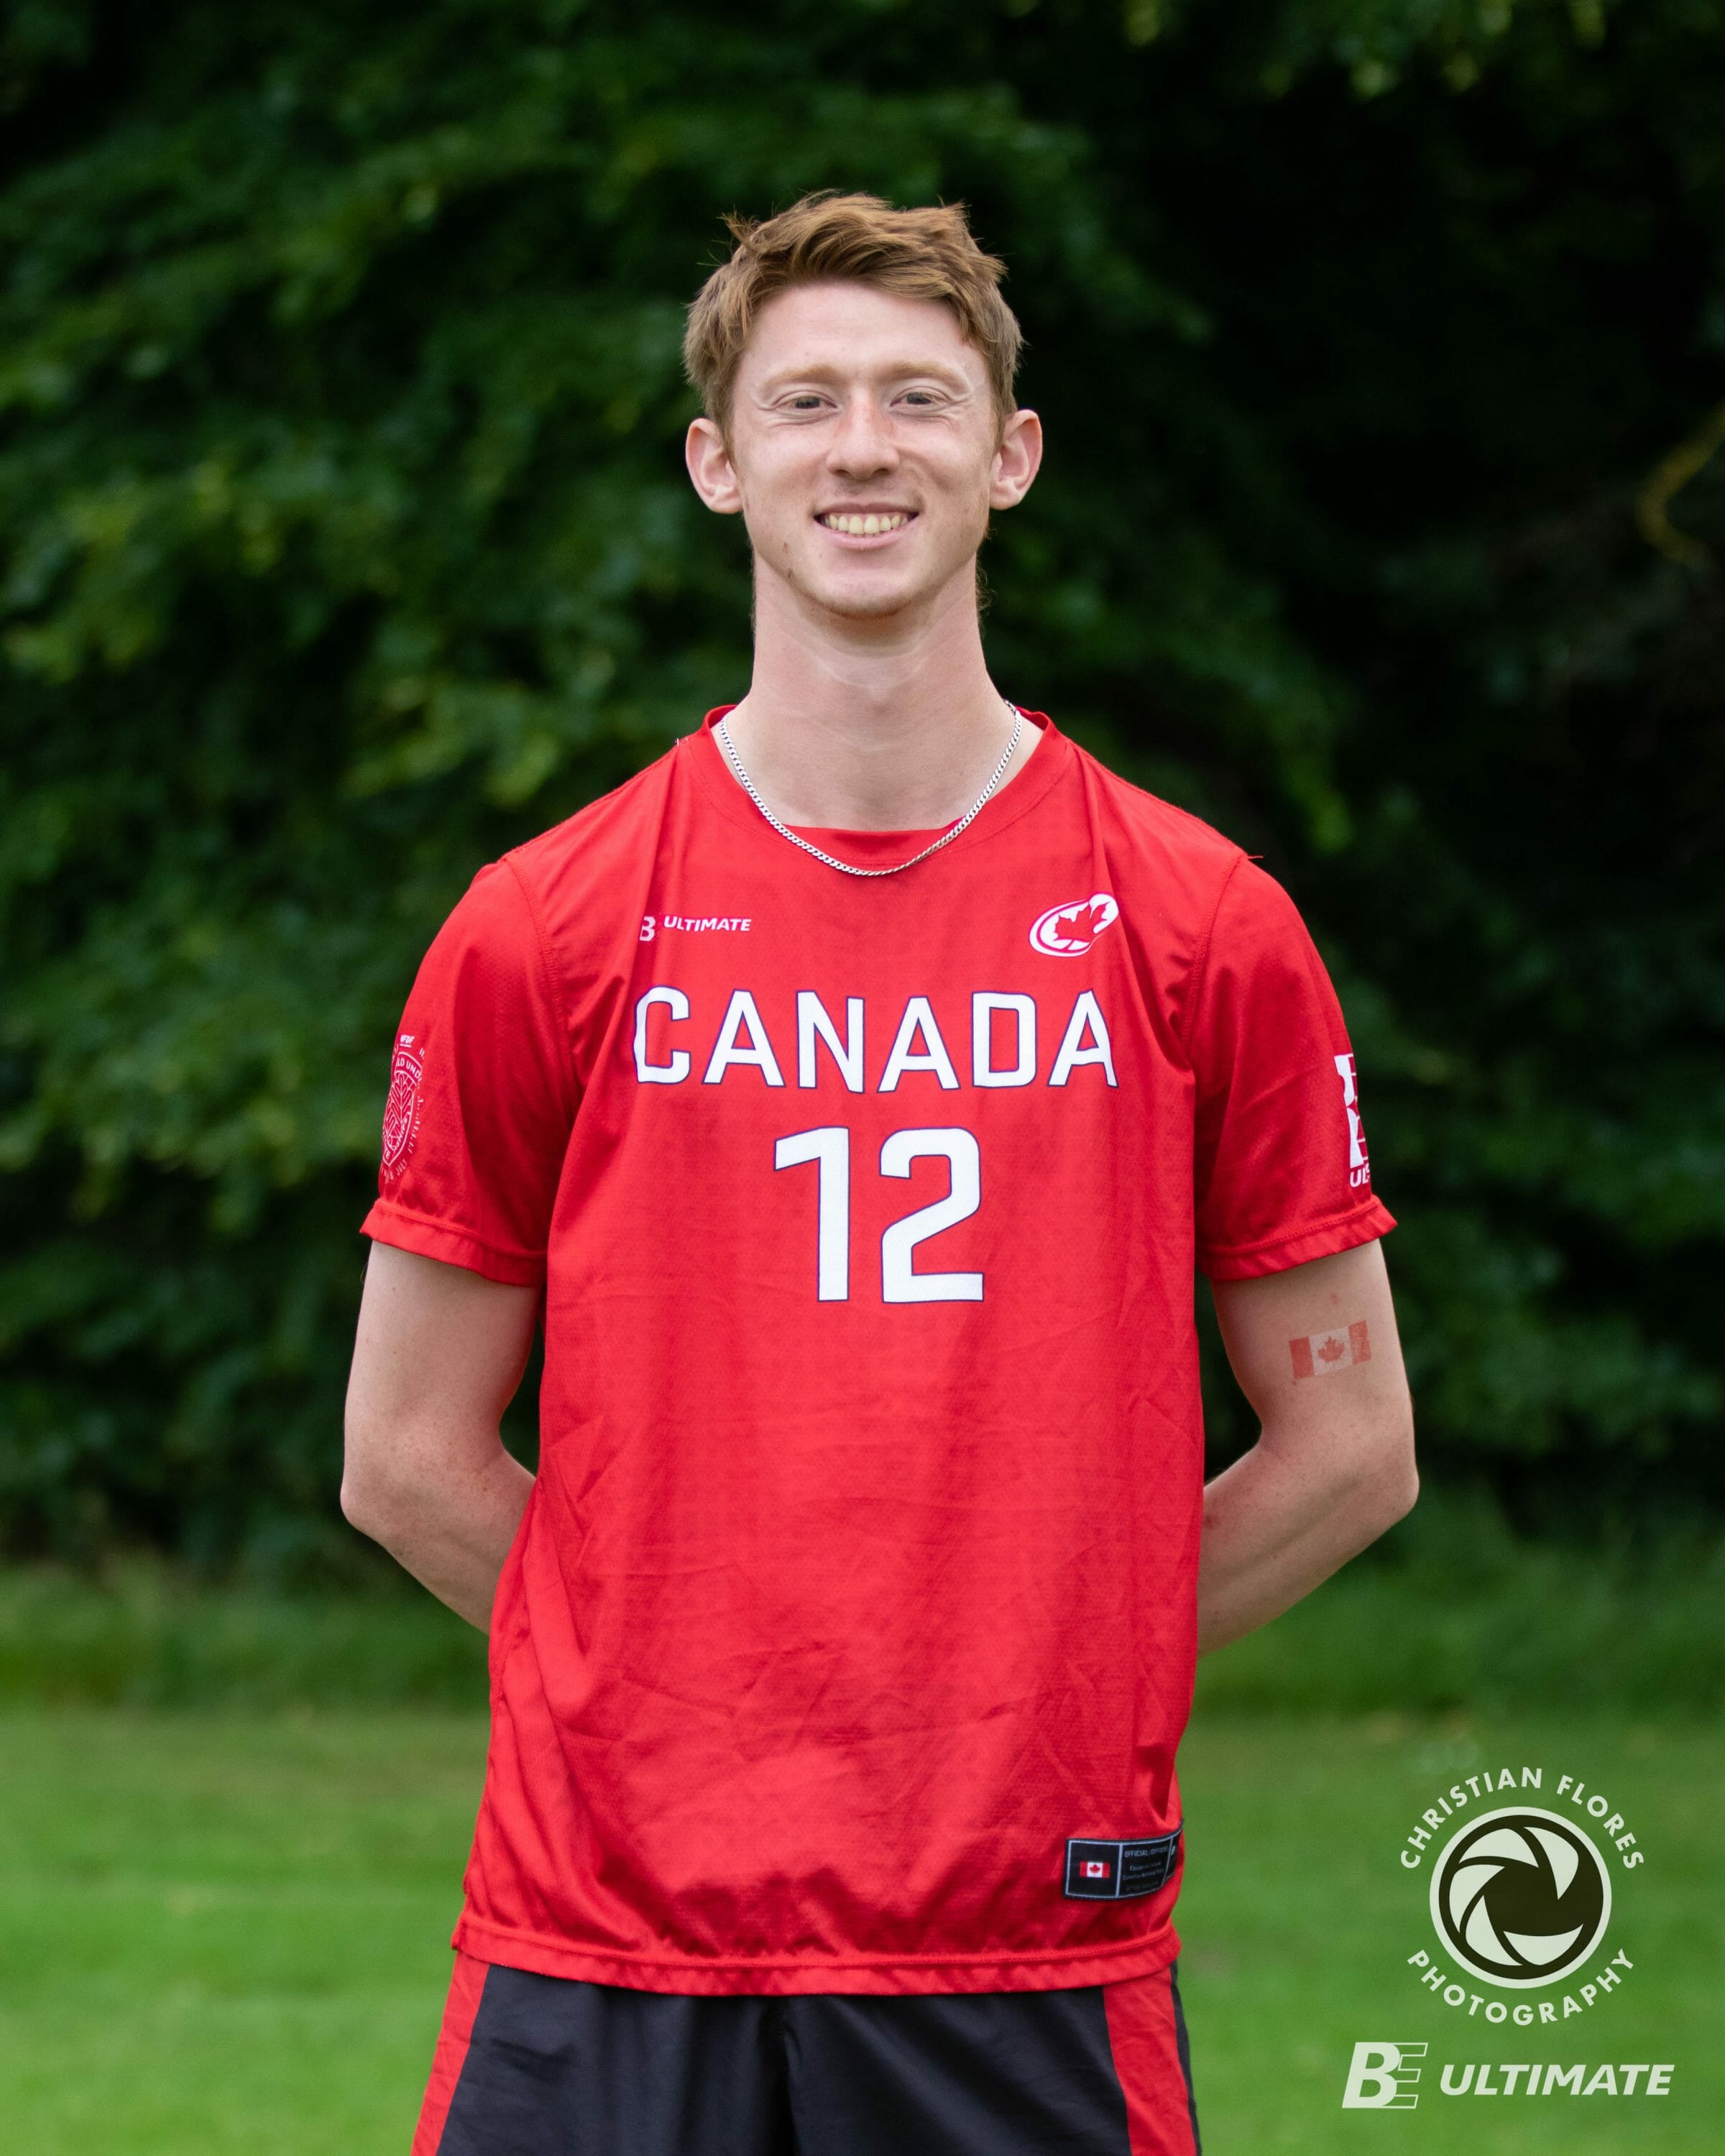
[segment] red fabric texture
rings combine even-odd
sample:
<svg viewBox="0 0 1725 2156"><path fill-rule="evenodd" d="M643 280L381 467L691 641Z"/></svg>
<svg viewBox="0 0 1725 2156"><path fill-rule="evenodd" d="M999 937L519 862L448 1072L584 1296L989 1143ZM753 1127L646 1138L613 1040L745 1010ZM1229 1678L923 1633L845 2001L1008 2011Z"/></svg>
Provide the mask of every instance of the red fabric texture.
<svg viewBox="0 0 1725 2156"><path fill-rule="evenodd" d="M403 1019L390 1159L366 1231L398 1246L546 1290L541 1471L493 1612L491 1753L457 1943L475 1956L554 1975L680 1993L990 1991L1114 1982L1167 1964L1178 1880L1145 1898L1083 1901L1063 1894L1066 1839L1153 1837L1179 1821L1174 1755L1191 1698L1203 1460L1192 1276L1265 1273L1367 1242L1393 1224L1362 1177L1346 1032L1320 959L1280 887L1210 829L1110 775L1041 718L1036 753L955 841L901 876L855 880L802 853L760 819L704 729L621 789L480 875L428 954Z"/></svg>
<svg viewBox="0 0 1725 2156"><path fill-rule="evenodd" d="M410 2156L435 2156L468 2051L488 1969L487 1963L458 1951L428 2085Z"/></svg>
<svg viewBox="0 0 1725 2156"><path fill-rule="evenodd" d="M1165 1969L1147 1977L1105 1987L1103 2000L1115 2067L1126 2102L1130 2156L1198 2156L1193 2123L1192 2094L1180 2049L1171 1972Z"/></svg>

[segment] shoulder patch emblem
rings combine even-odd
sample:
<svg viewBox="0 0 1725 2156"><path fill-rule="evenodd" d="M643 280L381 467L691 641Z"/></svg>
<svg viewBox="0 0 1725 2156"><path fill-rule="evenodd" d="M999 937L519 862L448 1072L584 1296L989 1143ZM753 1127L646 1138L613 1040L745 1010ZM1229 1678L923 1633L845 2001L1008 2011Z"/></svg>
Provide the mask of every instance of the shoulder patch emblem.
<svg viewBox="0 0 1725 2156"><path fill-rule="evenodd" d="M1117 901L1108 892L1098 892L1088 899L1070 901L1051 907L1039 916L1029 931L1031 947L1044 955L1056 957L1078 956L1089 949L1097 937L1119 917L1120 909Z"/></svg>
<svg viewBox="0 0 1725 2156"><path fill-rule="evenodd" d="M393 1059L389 1088L383 1114L382 1163L384 1177L392 1178L400 1173L413 1151L419 1119L419 1087L424 1069L423 1051L416 1050L414 1036L404 1034L398 1038Z"/></svg>

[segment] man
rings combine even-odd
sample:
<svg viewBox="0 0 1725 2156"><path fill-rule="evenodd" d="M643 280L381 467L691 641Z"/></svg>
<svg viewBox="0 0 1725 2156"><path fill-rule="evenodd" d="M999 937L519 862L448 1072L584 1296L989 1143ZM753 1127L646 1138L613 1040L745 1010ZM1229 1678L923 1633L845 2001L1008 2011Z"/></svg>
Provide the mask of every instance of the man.
<svg viewBox="0 0 1725 2156"><path fill-rule="evenodd" d="M1346 1034L1324 971L1286 896L1215 832L1115 778L989 681L978 627L976 557L990 517L1024 498L1042 454L1040 422L1012 396L1019 331L961 213L819 197L750 228L691 308L686 357L706 409L688 434L690 476L711 510L743 517L755 557L756 653L751 689L630 783L480 875L426 958L399 1031L350 1403L346 1511L491 1640L493 1735L450 1994L415 2156L1014 2155L1188 2156L1197 2146L1170 1922L1183 1854L1175 1759L1195 1658L1283 1610L1405 1512L1414 1494L1410 1422ZM1194 1263L1209 1274L1234 1368L1264 1424L1255 1449L1204 1488L1192 1296ZM547 1346L536 1479L503 1451L497 1427L542 1322Z"/></svg>

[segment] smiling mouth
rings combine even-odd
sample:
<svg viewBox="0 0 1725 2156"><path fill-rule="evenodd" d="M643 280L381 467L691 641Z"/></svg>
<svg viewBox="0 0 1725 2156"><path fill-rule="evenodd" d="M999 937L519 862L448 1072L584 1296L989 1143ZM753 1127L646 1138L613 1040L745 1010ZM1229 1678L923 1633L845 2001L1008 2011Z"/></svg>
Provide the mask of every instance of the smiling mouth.
<svg viewBox="0 0 1725 2156"><path fill-rule="evenodd" d="M912 521L915 512L898 511L882 512L827 512L819 514L814 520L824 528L845 536L871 537L897 531Z"/></svg>

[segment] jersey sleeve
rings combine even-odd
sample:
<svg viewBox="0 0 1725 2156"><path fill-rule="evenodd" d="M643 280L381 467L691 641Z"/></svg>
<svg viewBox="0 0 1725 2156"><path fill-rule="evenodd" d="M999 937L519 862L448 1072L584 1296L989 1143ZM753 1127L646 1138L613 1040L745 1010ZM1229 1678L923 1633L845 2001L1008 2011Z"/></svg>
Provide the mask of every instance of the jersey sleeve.
<svg viewBox="0 0 1725 2156"><path fill-rule="evenodd" d="M1270 1274L1355 1247L1385 1234L1395 1222L1373 1194L1354 1062L1338 1003L1324 966L1291 901L1271 876L1242 858L1226 882L1203 956L1188 1044L1196 1076L1194 1179L1198 1265L1212 1279L1240 1279Z"/></svg>
<svg viewBox="0 0 1725 2156"><path fill-rule="evenodd" d="M511 1284L542 1284L550 1219L577 1102L572 1063L542 937L525 888L506 860L482 870L434 942L419 969L397 1032L385 1114L377 1198L362 1228L372 1239Z"/></svg>

